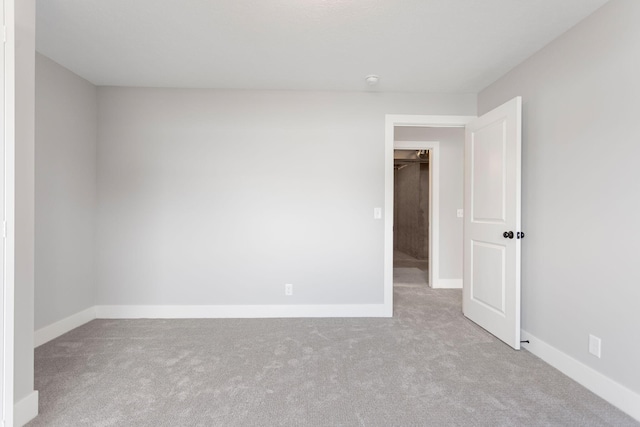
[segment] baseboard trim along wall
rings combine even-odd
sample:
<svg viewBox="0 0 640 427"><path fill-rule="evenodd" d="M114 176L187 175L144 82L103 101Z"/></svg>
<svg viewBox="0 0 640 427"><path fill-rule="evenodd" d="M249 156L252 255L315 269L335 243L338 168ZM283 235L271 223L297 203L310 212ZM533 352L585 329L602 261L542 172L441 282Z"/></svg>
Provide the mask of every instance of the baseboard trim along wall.
<svg viewBox="0 0 640 427"><path fill-rule="evenodd" d="M96 318L95 311L95 307L91 307L89 308L35 331L34 336L34 347L37 347L58 337Z"/></svg>
<svg viewBox="0 0 640 427"><path fill-rule="evenodd" d="M390 317L388 308L384 304L356 305L336 305L231 305L227 306L219 305L191 305L185 306L163 305L107 305L95 306L96 318L107 319L136 318L271 318L310 317Z"/></svg>
<svg viewBox="0 0 640 427"><path fill-rule="evenodd" d="M523 343L524 348L591 391L637 420L640 421L640 395L604 375L527 332L522 329L521 340L530 340L529 344Z"/></svg>
<svg viewBox="0 0 640 427"><path fill-rule="evenodd" d="M437 289L462 289L463 287L463 280L461 279L439 279L432 288Z"/></svg>
<svg viewBox="0 0 640 427"><path fill-rule="evenodd" d="M38 399L39 401L38 391L33 391L28 395L24 398L18 402L14 404L14 427L22 427L38 415Z"/></svg>
<svg viewBox="0 0 640 427"><path fill-rule="evenodd" d="M191 305L185 306L163 305L104 305L94 306L47 326L35 331L34 338L34 348L42 345L94 319L120 319L153 318L174 319L185 318L271 318L312 317L391 317L389 309L383 304L372 304L370 305L257 305L201 306Z"/></svg>

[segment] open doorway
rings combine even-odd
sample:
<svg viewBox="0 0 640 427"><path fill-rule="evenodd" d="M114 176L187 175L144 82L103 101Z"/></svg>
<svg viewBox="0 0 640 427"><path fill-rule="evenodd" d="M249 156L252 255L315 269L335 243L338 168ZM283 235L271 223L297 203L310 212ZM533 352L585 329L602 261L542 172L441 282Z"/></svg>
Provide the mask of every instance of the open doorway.
<svg viewBox="0 0 640 427"><path fill-rule="evenodd" d="M385 123L385 209L384 268L384 308L393 313L394 261L394 150L429 150L429 202L427 285L433 288L462 288L462 254L463 208L464 130L466 124L473 120L474 116L439 116L387 115Z"/></svg>
<svg viewBox="0 0 640 427"><path fill-rule="evenodd" d="M394 286L428 286L429 248L429 207L430 203L429 178L429 162L430 152L426 149L409 150L395 149L394 154L394 211L393 276Z"/></svg>
<svg viewBox="0 0 640 427"><path fill-rule="evenodd" d="M431 287L439 287L440 229L440 142L423 140L405 140L394 142L394 156L405 157L394 161L393 174L391 178L394 188L392 201L394 208L392 229L394 227L391 259L399 258L394 268L416 268L421 271L411 270L394 270L396 280L392 277L393 282L406 285L427 285ZM406 178L413 181L415 186L410 192L419 192L418 203L422 202L413 214L423 218L416 218L414 222L419 222L419 227L412 226L403 219L397 221L396 217L398 213L395 208L396 192L406 191L406 188L395 188L397 183L404 187L400 181ZM399 233L411 233L410 238L426 243L427 247L423 249L422 254L415 250L408 249L403 240L404 236L396 241L395 235ZM419 162L416 158L414 163L426 165L407 170L405 168L398 172L395 167L396 162L400 167L414 156L421 157ZM398 202L402 202L406 195L400 194ZM410 178L411 172L417 173L418 177ZM422 176L420 180L420 167L422 171ZM416 178L421 182L415 184ZM397 248L400 253L395 252Z"/></svg>

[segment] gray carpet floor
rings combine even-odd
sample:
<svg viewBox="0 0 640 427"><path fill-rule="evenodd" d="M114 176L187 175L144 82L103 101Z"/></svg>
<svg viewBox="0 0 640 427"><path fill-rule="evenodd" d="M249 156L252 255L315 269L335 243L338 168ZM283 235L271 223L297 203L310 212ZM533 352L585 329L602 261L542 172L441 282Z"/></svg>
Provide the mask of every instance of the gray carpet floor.
<svg viewBox="0 0 640 427"><path fill-rule="evenodd" d="M393 256L393 264L394 268L416 268L420 269L424 271L428 271L428 260L422 259L418 259L396 249L394 249Z"/></svg>
<svg viewBox="0 0 640 427"><path fill-rule="evenodd" d="M425 287L397 287L395 318L383 319L151 320L95 320L37 348L35 356L35 385L40 394L40 414L29 426L456 426L630 426L640 424L524 350L513 351L461 315L460 290L435 290Z"/></svg>
<svg viewBox="0 0 640 427"><path fill-rule="evenodd" d="M428 286L428 272L417 268L393 268L393 280L394 286Z"/></svg>

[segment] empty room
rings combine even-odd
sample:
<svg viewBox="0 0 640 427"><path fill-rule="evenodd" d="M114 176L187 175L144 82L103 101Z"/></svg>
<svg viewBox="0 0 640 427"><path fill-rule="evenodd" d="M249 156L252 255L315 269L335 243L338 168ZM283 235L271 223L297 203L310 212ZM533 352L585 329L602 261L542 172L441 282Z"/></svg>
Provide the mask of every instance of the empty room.
<svg viewBox="0 0 640 427"><path fill-rule="evenodd" d="M637 118L640 114L640 2L633 0L422 0L186 1L164 0L3 0L3 190L2 419L5 426L396 426L487 425L640 426L640 274L636 266L640 175Z"/></svg>

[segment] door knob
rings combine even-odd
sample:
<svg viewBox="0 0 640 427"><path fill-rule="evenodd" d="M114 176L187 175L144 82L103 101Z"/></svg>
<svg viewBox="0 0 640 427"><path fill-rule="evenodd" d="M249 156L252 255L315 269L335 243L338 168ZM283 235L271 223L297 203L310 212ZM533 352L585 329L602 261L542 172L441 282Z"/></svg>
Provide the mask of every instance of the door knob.
<svg viewBox="0 0 640 427"><path fill-rule="evenodd" d="M506 231L503 233L503 237L506 238L513 239L514 235L515 234L511 231Z"/></svg>

